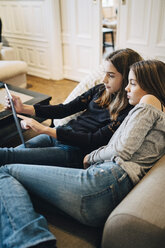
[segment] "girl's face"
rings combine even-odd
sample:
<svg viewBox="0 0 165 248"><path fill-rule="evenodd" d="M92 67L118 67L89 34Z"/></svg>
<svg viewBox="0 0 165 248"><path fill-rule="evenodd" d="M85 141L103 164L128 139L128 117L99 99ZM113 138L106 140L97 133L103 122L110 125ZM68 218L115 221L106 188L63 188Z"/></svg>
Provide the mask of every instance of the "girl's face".
<svg viewBox="0 0 165 248"><path fill-rule="evenodd" d="M128 78L129 83L128 84L126 88L125 89L127 92L127 97L129 101L129 102L131 105L135 105L139 103L142 97L148 93L142 89L139 85L136 79L134 72L131 70L130 70Z"/></svg>
<svg viewBox="0 0 165 248"><path fill-rule="evenodd" d="M113 93L117 92L121 88L122 82L122 74L117 71L117 70L111 62L107 61L106 60L104 65L105 75L103 81L106 89L109 93Z"/></svg>

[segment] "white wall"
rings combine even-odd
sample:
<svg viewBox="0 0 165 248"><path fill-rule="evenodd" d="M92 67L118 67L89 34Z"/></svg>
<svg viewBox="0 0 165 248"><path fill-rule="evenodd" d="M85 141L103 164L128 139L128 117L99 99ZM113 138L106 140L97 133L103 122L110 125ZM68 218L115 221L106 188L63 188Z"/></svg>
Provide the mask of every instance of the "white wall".
<svg viewBox="0 0 165 248"><path fill-rule="evenodd" d="M70 4L67 8L66 0L4 0L0 0L0 14L3 24L3 34L8 41L9 45L13 47L16 53L16 59L20 59L27 62L30 74L50 79L60 79L64 77L72 79L78 80L86 74L93 70L99 62L99 47L97 44L102 41L98 30L99 24L98 4L99 0L95 1L89 0L67 0L73 4L72 11L72 16L79 8L81 15L76 17L70 16ZM120 1L117 44L117 48L126 47L130 47L140 52L146 59L148 56L160 59L165 60L165 31L164 27L165 19L165 0L127 0L124 6ZM60 15L60 9L59 2L61 1L61 8L62 13L61 17L63 24L61 26ZM83 48L78 50L77 47Z"/></svg>
<svg viewBox="0 0 165 248"><path fill-rule="evenodd" d="M59 1L57 0L6 0L4 1L0 0L0 15L2 20L3 26L2 32L11 47L13 47L16 55L16 59L26 61L28 65L28 73L34 75L45 78L52 79L59 79L63 78L62 59L61 32Z"/></svg>
<svg viewBox="0 0 165 248"><path fill-rule="evenodd" d="M16 53L16 59L23 60L27 62L29 68L28 73L37 76L52 79L58 79L67 78L73 80L80 81L85 76L98 67L101 61L101 15L100 0L95 1L91 0L10 0L0 0L0 16L2 17L3 27L3 34Z"/></svg>

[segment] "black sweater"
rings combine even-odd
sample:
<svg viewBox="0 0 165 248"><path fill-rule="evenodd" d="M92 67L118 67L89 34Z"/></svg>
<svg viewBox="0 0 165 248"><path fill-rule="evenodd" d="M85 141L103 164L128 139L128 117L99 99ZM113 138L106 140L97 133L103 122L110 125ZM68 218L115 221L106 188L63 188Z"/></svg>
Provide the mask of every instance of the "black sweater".
<svg viewBox="0 0 165 248"><path fill-rule="evenodd" d="M113 134L117 129L128 113L133 106L128 105L125 109L120 112L116 121L111 121L109 112L107 108L100 107L95 101L102 93L105 89L105 86L103 84L99 84L67 104L51 105L40 105L38 104L34 105L36 116L54 119L59 119L74 114L83 110L85 110L82 114L75 119L68 122L67 125L60 126L56 128L57 134L57 139L63 143L66 144L80 147L87 152L89 152L102 146L107 144Z"/></svg>

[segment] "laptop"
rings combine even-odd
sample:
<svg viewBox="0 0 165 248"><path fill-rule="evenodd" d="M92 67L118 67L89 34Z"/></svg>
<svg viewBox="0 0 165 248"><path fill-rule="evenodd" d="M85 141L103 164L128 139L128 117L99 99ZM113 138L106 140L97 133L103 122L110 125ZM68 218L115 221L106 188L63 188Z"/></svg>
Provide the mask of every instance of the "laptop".
<svg viewBox="0 0 165 248"><path fill-rule="evenodd" d="M24 146L25 148L26 146L23 135L22 130L20 123L20 121L18 119L16 111L14 105L12 97L7 85L5 83L4 85L6 90L10 103L14 119L17 129L19 135L22 143Z"/></svg>

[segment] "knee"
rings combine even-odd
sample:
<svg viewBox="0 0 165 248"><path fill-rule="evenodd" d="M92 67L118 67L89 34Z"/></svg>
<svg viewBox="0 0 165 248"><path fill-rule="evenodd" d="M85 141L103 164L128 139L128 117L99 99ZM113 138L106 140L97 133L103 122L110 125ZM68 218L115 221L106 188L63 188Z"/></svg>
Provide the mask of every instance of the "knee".
<svg viewBox="0 0 165 248"><path fill-rule="evenodd" d="M9 169L8 166L10 165L4 165L0 167L0 173L9 173Z"/></svg>

